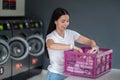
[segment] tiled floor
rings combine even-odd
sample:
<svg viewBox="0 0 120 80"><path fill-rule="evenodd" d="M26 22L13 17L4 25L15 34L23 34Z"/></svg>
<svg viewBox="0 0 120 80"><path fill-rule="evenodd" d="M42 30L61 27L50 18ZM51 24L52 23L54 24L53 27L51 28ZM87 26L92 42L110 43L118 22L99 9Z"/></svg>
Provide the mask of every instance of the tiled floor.
<svg viewBox="0 0 120 80"><path fill-rule="evenodd" d="M120 80L120 69L112 69L111 71L95 79L86 78L73 76L69 76L67 79L64 80Z"/></svg>
<svg viewBox="0 0 120 80"><path fill-rule="evenodd" d="M66 79L64 80L120 80L120 69L112 69L111 71L104 75L95 79L86 78L73 76L70 76ZM29 79L26 80L46 80L46 78L47 70L42 70L42 73L33 77Z"/></svg>
<svg viewBox="0 0 120 80"><path fill-rule="evenodd" d="M41 74L35 76L29 79L26 80L46 80L46 78L47 70L42 70Z"/></svg>

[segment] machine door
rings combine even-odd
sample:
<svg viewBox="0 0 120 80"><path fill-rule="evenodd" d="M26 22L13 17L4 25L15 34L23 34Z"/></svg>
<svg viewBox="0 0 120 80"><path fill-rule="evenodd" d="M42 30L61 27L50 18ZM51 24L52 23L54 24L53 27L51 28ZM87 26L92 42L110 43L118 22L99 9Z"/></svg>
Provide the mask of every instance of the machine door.
<svg viewBox="0 0 120 80"><path fill-rule="evenodd" d="M6 63L9 58L10 56L10 48L7 42L1 39L0 40L0 65L5 63L5 61Z"/></svg>
<svg viewBox="0 0 120 80"><path fill-rule="evenodd" d="M44 41L42 37L39 36L41 35L33 35L29 37L28 38L27 40L30 47L30 49L29 54L33 56L37 56L42 54L44 51Z"/></svg>
<svg viewBox="0 0 120 80"><path fill-rule="evenodd" d="M28 55L29 50L29 46L26 40L20 37L12 37L14 38L10 39L9 44L11 48L11 50L10 48L11 54L10 55L12 59L17 60L21 60L27 57Z"/></svg>

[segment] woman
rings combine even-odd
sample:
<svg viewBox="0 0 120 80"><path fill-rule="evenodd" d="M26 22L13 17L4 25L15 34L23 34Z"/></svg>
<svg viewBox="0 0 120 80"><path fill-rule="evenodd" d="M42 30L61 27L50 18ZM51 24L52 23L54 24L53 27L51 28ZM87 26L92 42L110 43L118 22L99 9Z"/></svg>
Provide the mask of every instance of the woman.
<svg viewBox="0 0 120 80"><path fill-rule="evenodd" d="M48 69L47 80L64 80L66 77L67 76L63 73L64 69L64 51L69 49L73 49L77 51L82 52L82 49L74 45L75 42L77 42L81 44L85 44L91 46L92 50L91 49L92 53L96 53L98 50L99 49L94 40L92 40L80 34L75 31L68 29L67 28L69 25L69 15L68 11L63 8L58 8L56 9L55 9L52 15L51 19L47 33L46 42L47 49L50 61L50 66L49 64Z"/></svg>

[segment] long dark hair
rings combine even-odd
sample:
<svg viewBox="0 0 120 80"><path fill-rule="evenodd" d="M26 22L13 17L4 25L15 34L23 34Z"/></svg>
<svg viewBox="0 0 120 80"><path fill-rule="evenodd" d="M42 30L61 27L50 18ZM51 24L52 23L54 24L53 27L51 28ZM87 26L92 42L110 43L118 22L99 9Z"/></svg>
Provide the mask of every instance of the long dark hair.
<svg viewBox="0 0 120 80"><path fill-rule="evenodd" d="M65 14L69 15L68 11L66 9L62 8L58 8L54 10L52 14L48 28L47 32L46 36L47 35L56 29L55 21L59 19L62 15L67 15ZM45 52L48 58L49 58L47 49L46 44L45 42L45 51L47 52Z"/></svg>

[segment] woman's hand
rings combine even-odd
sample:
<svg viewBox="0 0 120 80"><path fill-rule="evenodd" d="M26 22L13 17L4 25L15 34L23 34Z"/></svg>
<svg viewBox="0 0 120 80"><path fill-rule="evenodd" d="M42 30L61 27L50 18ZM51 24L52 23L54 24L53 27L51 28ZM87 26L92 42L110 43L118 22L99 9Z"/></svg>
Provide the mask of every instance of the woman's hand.
<svg viewBox="0 0 120 80"><path fill-rule="evenodd" d="M79 53L83 53L83 50L79 47L73 46L73 50L76 51L81 52Z"/></svg>
<svg viewBox="0 0 120 80"><path fill-rule="evenodd" d="M89 52L86 53L94 54L98 52L99 51L99 47L97 46L93 46L95 47L91 47L93 48L87 51Z"/></svg>

